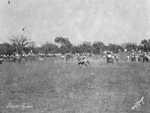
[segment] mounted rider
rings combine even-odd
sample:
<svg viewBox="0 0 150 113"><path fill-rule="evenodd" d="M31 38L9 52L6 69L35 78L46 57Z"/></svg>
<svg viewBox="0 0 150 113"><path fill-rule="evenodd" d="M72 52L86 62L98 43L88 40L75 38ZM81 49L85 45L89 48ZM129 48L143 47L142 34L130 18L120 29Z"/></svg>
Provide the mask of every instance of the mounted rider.
<svg viewBox="0 0 150 113"><path fill-rule="evenodd" d="M77 57L78 63L78 65L86 65L91 63L86 59L86 57L85 56L79 56Z"/></svg>
<svg viewBox="0 0 150 113"><path fill-rule="evenodd" d="M109 52L108 51L106 56L107 60L107 63L113 63L113 59L111 53Z"/></svg>

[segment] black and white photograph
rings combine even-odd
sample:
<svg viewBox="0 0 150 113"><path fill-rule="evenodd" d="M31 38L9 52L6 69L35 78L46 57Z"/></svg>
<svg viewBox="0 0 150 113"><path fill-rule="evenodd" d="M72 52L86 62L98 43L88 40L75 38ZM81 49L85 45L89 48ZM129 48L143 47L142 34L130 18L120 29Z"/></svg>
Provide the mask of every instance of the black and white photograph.
<svg viewBox="0 0 150 113"><path fill-rule="evenodd" d="M0 0L0 113L150 113L150 0Z"/></svg>

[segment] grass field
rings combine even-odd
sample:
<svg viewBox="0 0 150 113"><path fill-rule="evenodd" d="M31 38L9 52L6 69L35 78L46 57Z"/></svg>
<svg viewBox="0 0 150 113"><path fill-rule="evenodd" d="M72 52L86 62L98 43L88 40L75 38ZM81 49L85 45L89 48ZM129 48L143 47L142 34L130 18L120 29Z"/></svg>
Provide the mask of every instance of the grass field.
<svg viewBox="0 0 150 113"><path fill-rule="evenodd" d="M4 62L0 67L0 113L150 113L150 63L126 63L120 62L113 64L106 65L105 60L98 60L90 59L91 63L89 66L77 66L76 61L70 61L66 62L62 60L56 60L48 59L44 61L34 61L17 63L9 62ZM20 109L22 108L7 108L9 103L16 105L20 105L23 103L29 103L33 108ZM141 108L138 110L131 110L131 106L141 98L144 95L144 104L141 104Z"/></svg>

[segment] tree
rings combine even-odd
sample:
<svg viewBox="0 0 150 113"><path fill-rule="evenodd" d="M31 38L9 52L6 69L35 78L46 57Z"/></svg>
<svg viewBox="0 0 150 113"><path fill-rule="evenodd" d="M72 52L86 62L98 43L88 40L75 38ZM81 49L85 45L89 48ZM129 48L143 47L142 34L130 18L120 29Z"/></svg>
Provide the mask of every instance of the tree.
<svg viewBox="0 0 150 113"><path fill-rule="evenodd" d="M72 46L71 42L67 39L69 38L57 37L55 39L55 43L60 44L59 52L64 54L72 51L73 44Z"/></svg>
<svg viewBox="0 0 150 113"><path fill-rule="evenodd" d="M128 42L121 44L122 46L122 48L129 50L127 51L137 50L138 49L138 45L135 43Z"/></svg>
<svg viewBox="0 0 150 113"><path fill-rule="evenodd" d="M74 45L72 48L72 53L74 53L72 54L79 53L78 47Z"/></svg>
<svg viewBox="0 0 150 113"><path fill-rule="evenodd" d="M142 44L141 49L146 52L150 51L150 39L147 40L145 39L141 41L141 46Z"/></svg>
<svg viewBox="0 0 150 113"><path fill-rule="evenodd" d="M107 46L107 50L111 51L116 53L117 49L117 45L111 43Z"/></svg>
<svg viewBox="0 0 150 113"><path fill-rule="evenodd" d="M92 47L90 42L85 42L87 41L84 42L78 46L80 53L92 53L93 51L93 47Z"/></svg>
<svg viewBox="0 0 150 113"><path fill-rule="evenodd" d="M43 44L41 48L42 48L43 52L47 54L48 53L57 53L58 52L58 48L57 45L47 42L44 44Z"/></svg>
<svg viewBox="0 0 150 113"><path fill-rule="evenodd" d="M32 41L27 37L23 35L19 35L15 36L13 34L12 38L10 38L11 45L15 48L18 53L21 54L22 57L23 49L24 49L30 45L34 44L33 43L33 41Z"/></svg>
<svg viewBox="0 0 150 113"><path fill-rule="evenodd" d="M105 48L106 50L111 51L114 53L118 53L119 51L123 51L123 47L120 46L122 45L109 43Z"/></svg>
<svg viewBox="0 0 150 113"><path fill-rule="evenodd" d="M105 46L103 42L101 42L95 41L92 46L93 46L94 50L94 52L95 54L99 54L103 51Z"/></svg>
<svg viewBox="0 0 150 113"><path fill-rule="evenodd" d="M15 48L14 48L8 43L2 43L4 44L0 44L0 54L7 55L12 55L15 50Z"/></svg>
<svg viewBox="0 0 150 113"><path fill-rule="evenodd" d="M61 46L65 46L69 44L71 44L69 40L67 39L69 38L57 37L55 38L55 42L61 44Z"/></svg>
<svg viewBox="0 0 150 113"><path fill-rule="evenodd" d="M148 41L145 39L141 41L141 44L145 45L149 45Z"/></svg>
<svg viewBox="0 0 150 113"><path fill-rule="evenodd" d="M23 49L24 52L27 53L28 53L32 50L33 53L38 53L37 50L36 43L35 42L31 42L28 46Z"/></svg>

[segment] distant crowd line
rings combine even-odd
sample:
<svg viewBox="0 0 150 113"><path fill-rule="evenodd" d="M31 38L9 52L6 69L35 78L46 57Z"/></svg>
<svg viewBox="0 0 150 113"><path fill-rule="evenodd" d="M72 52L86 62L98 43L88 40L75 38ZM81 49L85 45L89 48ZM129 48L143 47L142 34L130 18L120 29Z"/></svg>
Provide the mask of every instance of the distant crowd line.
<svg viewBox="0 0 150 113"><path fill-rule="evenodd" d="M17 52L12 55L0 55L0 64L2 64L2 62L17 62L33 60L39 60L41 61L46 59L47 58L59 58L64 60L67 61L74 58L74 57L78 57L77 58L78 65L86 65L90 64L89 60L88 59L90 56L91 58L97 55L90 53L84 53L80 54L78 53L74 54L70 53L63 54L59 53L55 54L48 54L40 53L36 54L32 52L32 49L27 55L24 51L23 54L20 54ZM129 51L114 53L110 51L105 51L98 55L102 58L107 60L106 61L107 64L110 63L114 64L114 61L118 62L119 61L123 61L121 60L128 62L149 62L150 60L150 53L148 52L137 51L131 50L133 51ZM124 55L124 59L122 58Z"/></svg>

